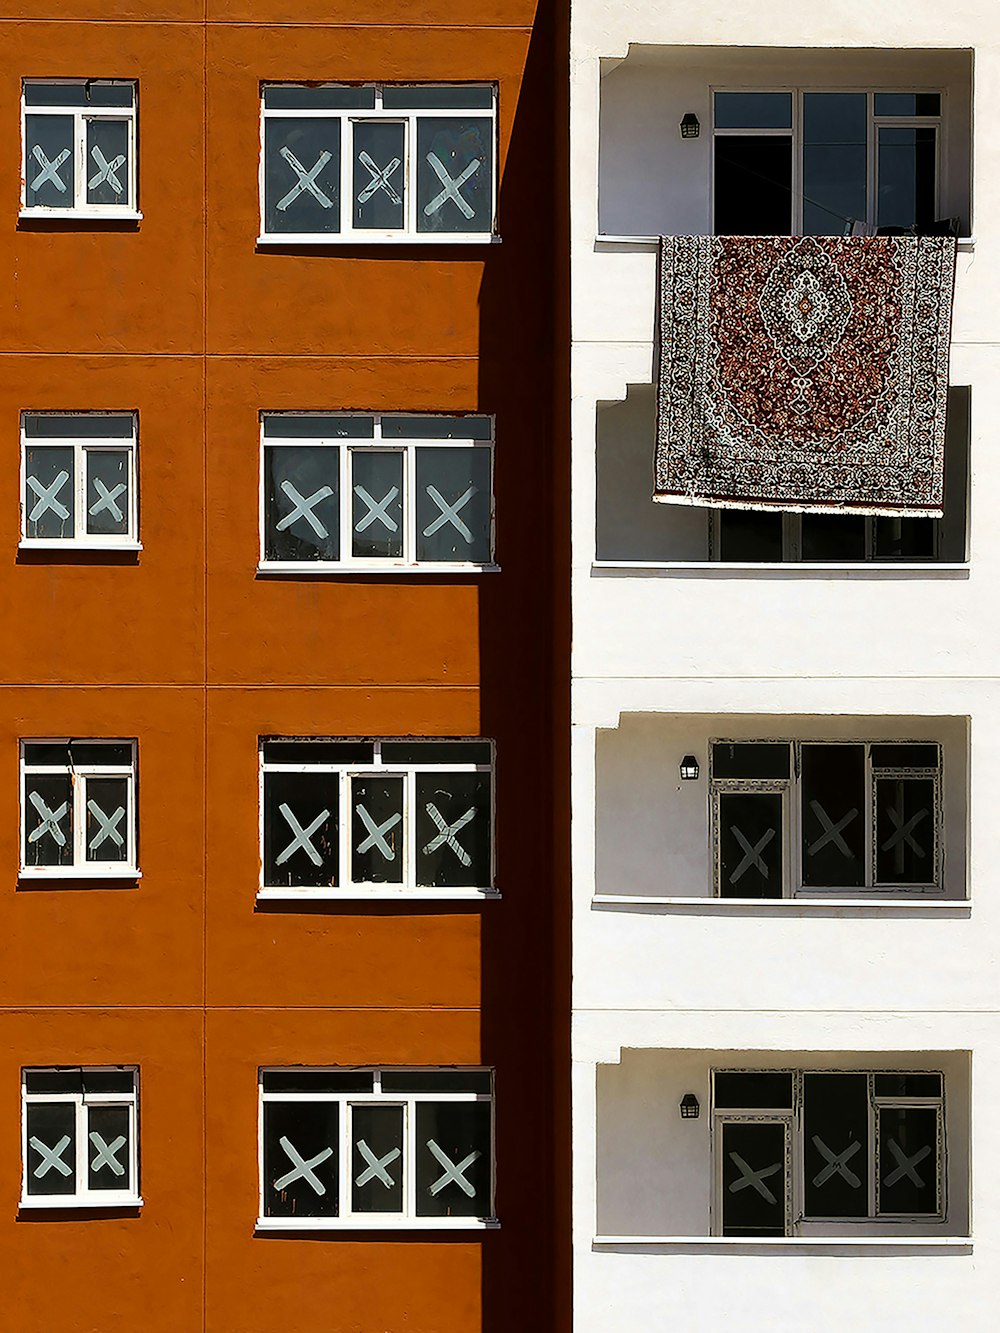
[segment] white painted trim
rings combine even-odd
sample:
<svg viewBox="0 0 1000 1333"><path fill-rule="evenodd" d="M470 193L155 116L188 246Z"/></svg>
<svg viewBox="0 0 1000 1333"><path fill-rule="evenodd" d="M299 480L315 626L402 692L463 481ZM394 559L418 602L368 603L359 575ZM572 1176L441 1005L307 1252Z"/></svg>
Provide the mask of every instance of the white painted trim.
<svg viewBox="0 0 1000 1333"><path fill-rule="evenodd" d="M341 577L362 574L396 575L447 574L459 576L473 574L501 572L502 567L495 563L484 564L436 562L395 562L387 560L379 563L358 561L351 562L295 561L268 561L262 560L257 563L256 572L261 575L281 575Z"/></svg>
<svg viewBox="0 0 1000 1333"><path fill-rule="evenodd" d="M363 235L356 233L299 234L293 233L261 234L256 237L257 246L333 246L350 247L373 244L385 245L390 244L407 246L418 245L488 245L502 244L502 238L494 233L472 234L444 234L432 233L408 234L396 232L373 232Z"/></svg>
<svg viewBox="0 0 1000 1333"><path fill-rule="evenodd" d="M884 1236L838 1236L756 1237L752 1238L697 1236L652 1236L648 1237L597 1235L592 1240L592 1247L628 1247L637 1249L659 1246L667 1247L712 1249L718 1246L733 1247L801 1248L818 1247L834 1249L844 1246L864 1248L883 1248L887 1246L903 1249L911 1247L936 1248L970 1248L974 1242L973 1236L888 1235Z"/></svg>
<svg viewBox="0 0 1000 1333"><path fill-rule="evenodd" d="M594 894L591 901L594 906L676 906L703 908L712 911L763 907L790 910L801 909L827 911L840 908L851 909L969 909L973 905L970 897L959 899L943 899L938 895L932 898L926 893L907 898L897 897L839 898L832 895L826 898L812 897L794 897L766 899L740 898L713 898L698 896L661 896L614 894Z"/></svg>
<svg viewBox="0 0 1000 1333"><path fill-rule="evenodd" d="M145 1200L140 1196L123 1196L112 1199L105 1198L96 1202L93 1198L79 1198L75 1196L55 1196L43 1196L21 1197L18 1202L19 1210L37 1209L51 1211L73 1210L108 1211L132 1207L139 1208L144 1206Z"/></svg>
<svg viewBox="0 0 1000 1333"><path fill-rule="evenodd" d="M144 549L142 542L130 539L115 542L112 538L105 541L90 540L86 541L71 539L38 539L22 538L18 544L18 550L59 551L67 552L82 551L107 552L137 552Z"/></svg>
<svg viewBox="0 0 1000 1333"><path fill-rule="evenodd" d="M867 573L872 572L912 573L916 574L971 573L970 562L959 563L892 561L819 562L791 561L774 562L674 561L646 561L594 560L591 565L592 571L617 571L640 574L646 571L667 574L673 571L699 571L721 575L735 571L762 572L784 572L797 575L804 573L821 575L826 572Z"/></svg>
<svg viewBox="0 0 1000 1333"><path fill-rule="evenodd" d="M257 900L268 901L327 902L378 901L395 902L500 900L503 894L495 888L450 890L429 888L350 888L340 892L318 889L289 887L285 888L262 888L256 893Z"/></svg>
<svg viewBox="0 0 1000 1333"><path fill-rule="evenodd" d="M415 1231L448 1231L457 1230L474 1231L499 1230L501 1224L497 1218L480 1219L470 1218L391 1218L384 1215L372 1215L372 1220L366 1221L361 1218L256 1218L255 1232L310 1231L347 1231L351 1232L394 1231L404 1232Z"/></svg>
<svg viewBox="0 0 1000 1333"><path fill-rule="evenodd" d="M142 873L140 869L117 866L91 869L70 866L62 867L21 867L18 872L18 881L31 880L52 880L95 881L116 880L133 881L142 879Z"/></svg>

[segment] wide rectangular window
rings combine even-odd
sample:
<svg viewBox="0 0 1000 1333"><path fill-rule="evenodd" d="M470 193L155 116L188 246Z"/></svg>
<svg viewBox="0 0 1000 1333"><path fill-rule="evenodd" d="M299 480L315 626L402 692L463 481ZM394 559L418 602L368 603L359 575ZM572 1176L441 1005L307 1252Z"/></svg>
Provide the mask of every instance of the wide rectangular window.
<svg viewBox="0 0 1000 1333"><path fill-rule="evenodd" d="M136 822L136 746L134 741L48 740L21 742L21 877L27 878L74 876L137 876Z"/></svg>
<svg viewBox="0 0 1000 1333"><path fill-rule="evenodd" d="M137 88L135 82L98 79L47 81L24 79L22 86L22 191L21 216L138 218L136 148Z"/></svg>
<svg viewBox="0 0 1000 1333"><path fill-rule="evenodd" d="M486 895L494 892L492 742L480 740L263 740L261 744L262 788L262 892L277 896L461 897Z"/></svg>
<svg viewBox="0 0 1000 1333"><path fill-rule="evenodd" d="M132 1067L90 1068L23 1069L22 1074L22 1186L21 1207L63 1208L68 1206L109 1207L140 1204L138 1172L138 1070Z"/></svg>
<svg viewBox="0 0 1000 1333"><path fill-rule="evenodd" d="M799 1233L794 1218L802 1222L942 1221L945 1213L944 1078L938 1071L714 1071L713 1082L713 1128L717 1186L716 1233L727 1236L779 1236Z"/></svg>
<svg viewBox="0 0 1000 1333"><path fill-rule="evenodd" d="M21 488L21 547L61 547L111 549L133 549L138 545L137 448L136 416L131 413L21 414L22 483Z"/></svg>
<svg viewBox="0 0 1000 1333"><path fill-rule="evenodd" d="M292 572L304 568L335 571L423 569L458 570L491 566L493 559L493 419L486 416L323 414L268 414L262 421L261 570Z"/></svg>
<svg viewBox="0 0 1000 1333"><path fill-rule="evenodd" d="M714 848L714 885L717 896L755 899L839 893L844 895L939 892L942 886L942 753L937 743L822 741L776 742L716 741L711 746L710 798Z"/></svg>
<svg viewBox="0 0 1000 1333"><path fill-rule="evenodd" d="M319 243L417 241L488 241L493 236L496 204L496 88L490 84L418 85L323 85L265 84L262 91L261 239Z"/></svg>
<svg viewBox="0 0 1000 1333"><path fill-rule="evenodd" d="M494 1220L493 1154L493 1078L491 1070L285 1069L260 1072L260 1142L261 1186L259 1226L393 1228L470 1226Z"/></svg>
<svg viewBox="0 0 1000 1333"><path fill-rule="evenodd" d="M938 218L942 97L939 92L785 90L719 91L714 92L714 230L716 235L823 235L932 233L950 229L949 221Z"/></svg>

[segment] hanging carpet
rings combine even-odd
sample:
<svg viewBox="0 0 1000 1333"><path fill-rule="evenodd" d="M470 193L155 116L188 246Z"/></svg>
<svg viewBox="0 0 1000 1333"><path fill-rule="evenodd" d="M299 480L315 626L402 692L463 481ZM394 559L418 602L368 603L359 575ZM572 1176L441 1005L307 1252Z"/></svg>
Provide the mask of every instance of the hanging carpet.
<svg viewBox="0 0 1000 1333"><path fill-rule="evenodd" d="M664 237L660 249L660 355L654 500L671 503L792 511L940 516L942 512L948 364L956 246L952 237Z"/></svg>

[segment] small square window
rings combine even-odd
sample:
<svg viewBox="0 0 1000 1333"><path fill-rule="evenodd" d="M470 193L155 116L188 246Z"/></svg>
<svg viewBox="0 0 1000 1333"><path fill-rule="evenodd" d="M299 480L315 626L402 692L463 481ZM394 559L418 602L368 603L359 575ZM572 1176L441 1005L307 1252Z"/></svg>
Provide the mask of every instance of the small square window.
<svg viewBox="0 0 1000 1333"><path fill-rule="evenodd" d="M398 1078L399 1071L365 1070L368 1086L358 1087L356 1071L331 1070L307 1070L292 1078L287 1070L261 1071L261 1227L303 1224L311 1228L438 1227L482 1225L493 1220L493 1102L491 1070L422 1070L418 1078Z"/></svg>
<svg viewBox="0 0 1000 1333"><path fill-rule="evenodd" d="M22 87L22 216L138 218L136 180L136 83L128 81L100 80L48 81L24 80Z"/></svg>
<svg viewBox="0 0 1000 1333"><path fill-rule="evenodd" d="M134 742L69 741L21 742L21 878L73 876L137 876L136 825L136 767Z"/></svg>
<svg viewBox="0 0 1000 1333"><path fill-rule="evenodd" d="M138 1069L122 1067L113 1070L93 1069L23 1070L22 1075L22 1155L23 1169L21 1207L114 1206L140 1205L138 1174Z"/></svg>
<svg viewBox="0 0 1000 1333"><path fill-rule="evenodd" d="M305 565L316 571L461 570L493 567L493 421L485 416L330 415L275 414L264 417L262 434L261 571L288 572Z"/></svg>
<svg viewBox="0 0 1000 1333"><path fill-rule="evenodd" d="M21 429L22 476L21 493L21 547L135 550L138 546L137 436L135 415L122 413L54 414L23 413Z"/></svg>
<svg viewBox="0 0 1000 1333"><path fill-rule="evenodd" d="M262 240L295 239L299 242L489 241L494 233L495 197L496 89L491 85L307 85L269 84L262 91Z"/></svg>

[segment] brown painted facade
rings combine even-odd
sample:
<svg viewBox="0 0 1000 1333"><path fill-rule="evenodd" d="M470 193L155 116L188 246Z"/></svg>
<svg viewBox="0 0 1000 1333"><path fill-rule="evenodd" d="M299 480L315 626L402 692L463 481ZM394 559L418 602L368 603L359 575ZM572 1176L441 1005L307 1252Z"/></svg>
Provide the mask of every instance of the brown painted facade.
<svg viewBox="0 0 1000 1333"><path fill-rule="evenodd" d="M562 1326L565 1252L565 1040L560 1027L565 879L557 655L564 649L561 366L555 354L564 288L562 102L555 7L528 0L351 0L25 0L5 5L0 23L0 428L5 464L0 473L0 867L0 1248L7 1280L0 1326L24 1333L274 1333L544 1333ZM502 901L258 908L258 736L299 735L493 736L497 745L497 881ZM265 1064L494 1065L498 1231L257 1236L257 1068ZM266 81L478 81L499 84L499 245L479 247L257 248L260 84ZM258 578L259 413L294 409L495 413L498 574ZM58 735L139 739L139 885L119 888L18 885L18 739ZM134 1062L141 1067L141 1192L139 1215L20 1213L20 1068ZM129 78L139 81L139 224L18 223L21 78ZM18 430L22 410L137 410L141 552L137 555L19 553Z"/></svg>

